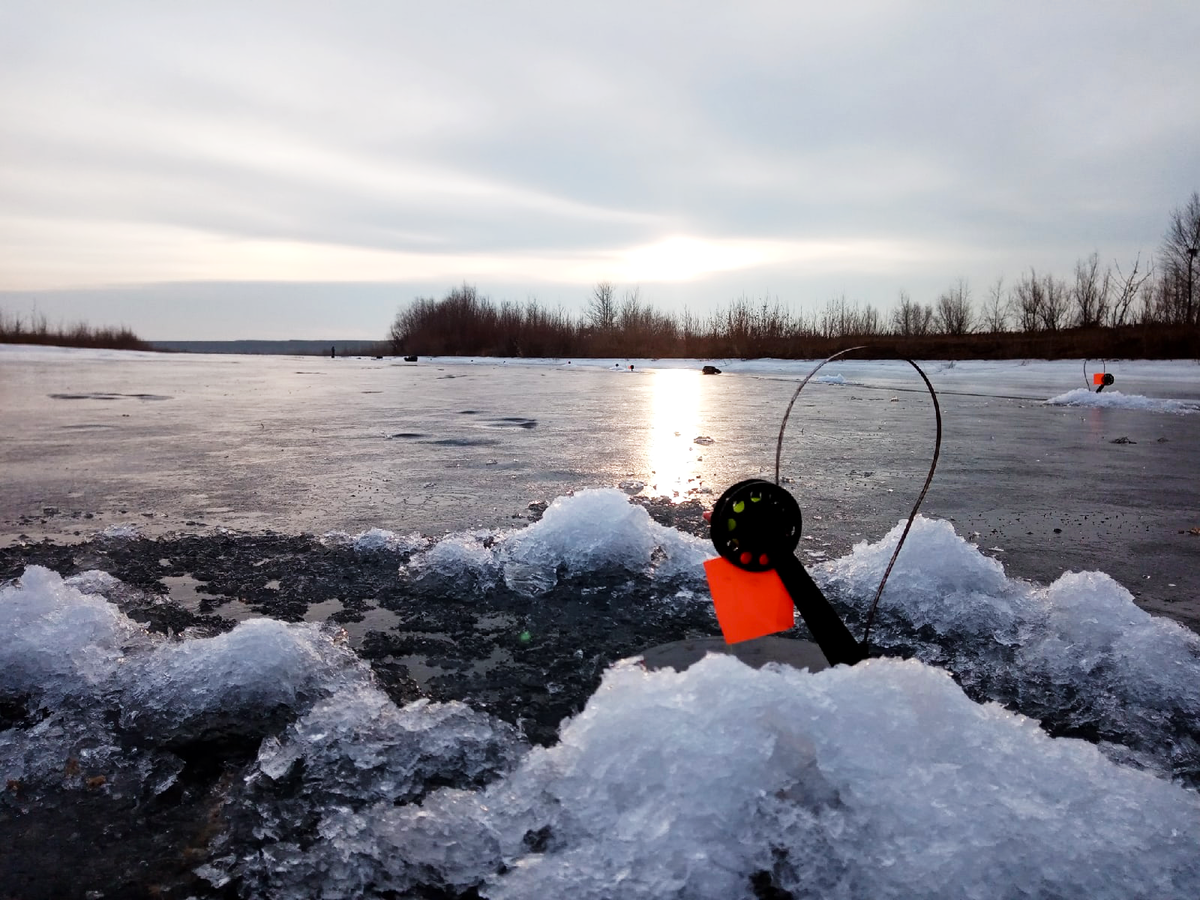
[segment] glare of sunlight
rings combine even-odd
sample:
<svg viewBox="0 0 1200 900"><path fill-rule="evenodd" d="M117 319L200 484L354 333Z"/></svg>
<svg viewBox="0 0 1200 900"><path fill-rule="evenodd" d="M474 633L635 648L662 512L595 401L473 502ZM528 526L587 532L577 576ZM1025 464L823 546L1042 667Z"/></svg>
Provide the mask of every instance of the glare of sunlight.
<svg viewBox="0 0 1200 900"><path fill-rule="evenodd" d="M717 272L744 269L773 261L777 254L769 242L741 241L712 241L682 236L675 236L652 244L635 247L623 253L616 262L619 280L625 282L641 282L686 281Z"/></svg>
<svg viewBox="0 0 1200 900"><path fill-rule="evenodd" d="M700 433L700 371L664 368L653 373L646 449L647 467L650 472L646 493L681 500L698 482L689 483L688 478L698 478L697 454L703 449L692 442Z"/></svg>

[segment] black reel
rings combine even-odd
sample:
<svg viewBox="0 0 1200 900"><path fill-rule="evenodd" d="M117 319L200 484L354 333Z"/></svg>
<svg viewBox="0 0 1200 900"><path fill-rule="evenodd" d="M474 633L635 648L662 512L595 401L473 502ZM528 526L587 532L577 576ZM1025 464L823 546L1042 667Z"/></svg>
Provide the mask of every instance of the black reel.
<svg viewBox="0 0 1200 900"><path fill-rule="evenodd" d="M853 664L865 658L865 652L794 554L801 535L802 515L797 501L784 487L761 479L749 479L729 487L715 503L710 519L712 541L718 553L738 567L751 572L776 571L814 639L830 664Z"/></svg>
<svg viewBox="0 0 1200 900"><path fill-rule="evenodd" d="M775 559L793 553L801 538L802 516L797 501L785 488L761 479L747 479L728 488L715 504L711 517L711 538L719 554L742 569L759 572L775 568Z"/></svg>

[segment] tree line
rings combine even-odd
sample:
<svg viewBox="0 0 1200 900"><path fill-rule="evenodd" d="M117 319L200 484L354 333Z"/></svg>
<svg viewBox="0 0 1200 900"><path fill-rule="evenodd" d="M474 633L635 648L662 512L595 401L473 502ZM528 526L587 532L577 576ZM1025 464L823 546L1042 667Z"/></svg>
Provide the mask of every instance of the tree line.
<svg viewBox="0 0 1200 900"><path fill-rule="evenodd" d="M152 346L140 339L129 327L93 327L81 322L70 325L51 326L45 315L35 312L28 315L11 314L0 308L0 343L50 345L71 347L134 350L150 350Z"/></svg>
<svg viewBox="0 0 1200 900"><path fill-rule="evenodd" d="M1097 252L1077 261L1070 280L1030 268L1010 284L998 277L978 298L967 280L959 277L929 303L921 303L902 290L894 307L885 312L839 295L814 312L798 313L777 301L738 299L706 315L662 312L643 300L639 287L620 291L607 281L595 285L582 313L575 316L559 306L550 310L534 300L493 302L465 283L441 299L419 298L398 312L388 335L393 354L555 357L820 357L852 341L870 341L881 355L1002 358L1030 356L1087 357L1115 356L1190 357L1200 356L1200 304L1195 302L1196 257L1200 242L1200 194L1194 193L1185 205L1173 211L1158 258L1103 264Z"/></svg>

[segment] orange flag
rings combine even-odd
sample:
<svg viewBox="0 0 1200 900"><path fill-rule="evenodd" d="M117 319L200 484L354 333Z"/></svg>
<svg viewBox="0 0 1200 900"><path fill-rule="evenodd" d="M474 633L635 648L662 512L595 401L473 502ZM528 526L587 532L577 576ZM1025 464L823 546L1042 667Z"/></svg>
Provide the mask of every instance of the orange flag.
<svg viewBox="0 0 1200 900"><path fill-rule="evenodd" d="M721 556L704 563L717 618L727 643L732 644L790 629L794 624L794 607L793 602L776 571L751 572L743 570Z"/></svg>

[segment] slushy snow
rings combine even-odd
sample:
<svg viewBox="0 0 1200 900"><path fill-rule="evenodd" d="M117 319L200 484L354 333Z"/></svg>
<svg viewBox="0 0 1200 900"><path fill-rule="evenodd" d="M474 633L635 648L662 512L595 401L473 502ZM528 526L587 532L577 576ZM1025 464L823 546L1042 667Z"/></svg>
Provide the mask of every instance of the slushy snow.
<svg viewBox="0 0 1200 900"><path fill-rule="evenodd" d="M46 804L104 774L100 793L134 799L161 796L184 768L176 748L215 738L255 742L258 758L231 783L202 877L247 897L347 897L477 893L481 897L751 898L773 889L801 897L1200 897L1200 799L1190 787L1200 772L1200 638L1135 606L1129 592L1102 573L1069 573L1047 587L1015 580L943 522L919 518L884 593L873 637L881 649L916 659L878 659L812 674L774 665L755 671L728 657L709 657L683 673L646 671L635 658L612 667L582 713L562 724L557 745L531 748L514 728L462 703L393 705L336 629L257 618L215 637L151 635L106 599L128 588L102 572L66 580L37 566L0 590L0 702L8 712L0 736L0 776L21 786L21 804ZM675 603L696 602L707 543L658 525L618 490L562 497L529 529L449 535L411 558L406 572L418 584L436 581L456 591L511 591L553 602L555 584L661 583ZM858 625L899 532L898 528L813 573Z"/></svg>
<svg viewBox="0 0 1200 900"><path fill-rule="evenodd" d="M1126 409L1178 414L1194 413L1200 411L1200 403L1182 400L1152 398L1139 395L1126 395L1117 390L1106 391L1098 393L1086 388L1078 388L1045 400L1047 405L1110 409Z"/></svg>
<svg viewBox="0 0 1200 900"><path fill-rule="evenodd" d="M326 802L315 828L321 839L303 849L293 840L270 842L228 868L270 897L402 895L430 883L491 898L752 898L752 878L802 897L1196 896L1200 883L1194 836L1200 828L1200 801L1194 793L1113 763L1084 741L1049 738L1035 723L997 705L972 703L945 673L914 661L879 660L811 675L781 666L755 671L730 658L711 656L682 673L645 671L633 660L612 668L582 714L564 724L557 746L528 750L514 770L482 788L445 787L407 804L367 791L361 808L348 799ZM319 780L357 750L330 745L358 739L354 706L346 705L340 729L296 727L287 738L310 763L305 778ZM273 746L260 756L257 779L266 778L278 752ZM400 784L401 800L414 788Z"/></svg>

